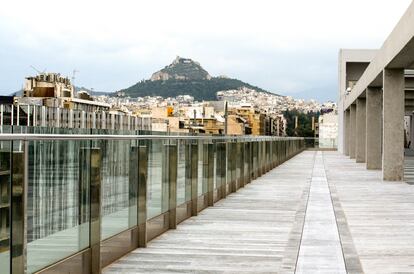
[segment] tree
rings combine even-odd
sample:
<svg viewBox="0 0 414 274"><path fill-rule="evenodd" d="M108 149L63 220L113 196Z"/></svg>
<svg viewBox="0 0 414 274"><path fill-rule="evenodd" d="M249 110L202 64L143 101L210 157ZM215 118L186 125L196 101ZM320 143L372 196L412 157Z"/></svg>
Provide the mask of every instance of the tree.
<svg viewBox="0 0 414 274"><path fill-rule="evenodd" d="M306 137L314 137L314 132L312 129L312 117L315 117L315 122L317 122L320 114L320 112L313 113L315 112L304 113L295 109L293 110L287 110L283 112L283 114L287 122L286 134L289 136ZM298 117L298 126L295 130L295 117Z"/></svg>

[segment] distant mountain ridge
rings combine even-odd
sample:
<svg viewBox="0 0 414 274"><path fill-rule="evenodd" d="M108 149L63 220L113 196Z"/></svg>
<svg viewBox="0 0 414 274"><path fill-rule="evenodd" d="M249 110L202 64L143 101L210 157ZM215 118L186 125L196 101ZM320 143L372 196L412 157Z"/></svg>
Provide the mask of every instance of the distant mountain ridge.
<svg viewBox="0 0 414 274"><path fill-rule="evenodd" d="M224 77L212 77L199 63L188 58L183 58L178 56L171 64L152 74L151 79L141 81L130 87L120 90L117 94L133 97L155 96L168 97L174 97L180 95L188 95L192 96L197 100L216 100L216 94L218 91L238 89L242 87L246 87L261 92L269 93L269 92L256 86L251 85L240 80Z"/></svg>

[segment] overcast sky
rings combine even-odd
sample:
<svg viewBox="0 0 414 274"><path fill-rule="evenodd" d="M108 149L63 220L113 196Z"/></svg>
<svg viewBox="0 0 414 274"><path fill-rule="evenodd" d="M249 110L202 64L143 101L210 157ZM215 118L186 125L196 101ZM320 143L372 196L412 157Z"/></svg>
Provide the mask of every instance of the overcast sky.
<svg viewBox="0 0 414 274"><path fill-rule="evenodd" d="M336 100L337 90L337 68L338 52L340 48L379 48L410 4L411 0L222 0L196 1L192 0L84 1L22 1L2 1L0 12L0 95L8 94L20 89L26 76L36 74L31 65L39 69L71 76L73 68L79 70L74 84L102 91L113 91L130 86L140 80L149 78L152 73L170 63L177 55L197 60L213 77L222 74L248 82L273 92L298 98L325 100Z"/></svg>

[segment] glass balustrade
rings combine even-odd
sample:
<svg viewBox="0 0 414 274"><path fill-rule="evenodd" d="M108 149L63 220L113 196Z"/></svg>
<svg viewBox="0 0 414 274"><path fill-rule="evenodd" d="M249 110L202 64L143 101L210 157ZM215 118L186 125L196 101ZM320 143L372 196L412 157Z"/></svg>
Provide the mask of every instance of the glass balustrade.
<svg viewBox="0 0 414 274"><path fill-rule="evenodd" d="M88 162L90 141L29 141L26 147L22 147L22 142L14 142L14 153L24 153L23 149L28 149L27 220L27 272L32 273L88 247L89 243L89 207L90 203L89 194L89 177ZM68 134L79 133L75 130L60 130L54 133L64 133Z"/></svg>
<svg viewBox="0 0 414 274"><path fill-rule="evenodd" d="M68 137L82 134L83 138L52 139L6 140L0 141L0 273L9 273L13 261L22 261L27 273L34 273L47 267L58 268L60 264L69 263L71 259L81 261L99 257L99 251L94 245L105 242L105 248L112 247L121 255L139 246L145 246L146 241L168 228L174 228L177 222L175 210L179 207L184 210L180 218L187 218L209 204L226 196L270 168L301 151L305 145L303 139L268 138L267 145L258 138L210 139L209 135L201 138L186 136L164 139L149 136L139 141L135 136L146 134L161 134L140 131L65 129L15 126L2 128L3 133L63 134ZM164 222L159 233L149 231L158 227L145 225L156 219ZM111 243L111 239L126 241L128 248ZM176 153L176 167L170 161L172 152ZM143 211L146 215L143 224L139 220ZM87 138L99 134L102 138ZM197 206L196 212L191 210L193 205ZM117 139L115 135L123 135L122 139ZM103 138L109 134L115 138ZM11 223L14 228L11 234Z"/></svg>

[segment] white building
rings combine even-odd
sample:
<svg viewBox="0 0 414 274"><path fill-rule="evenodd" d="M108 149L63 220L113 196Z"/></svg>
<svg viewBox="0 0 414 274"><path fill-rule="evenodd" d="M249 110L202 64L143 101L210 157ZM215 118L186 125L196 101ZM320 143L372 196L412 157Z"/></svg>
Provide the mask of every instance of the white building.
<svg viewBox="0 0 414 274"><path fill-rule="evenodd" d="M337 146L338 130L338 117L337 113L333 112L331 112L319 116L319 146L322 147L328 147Z"/></svg>

